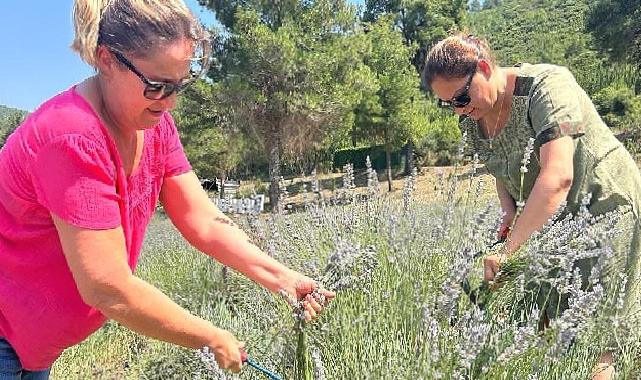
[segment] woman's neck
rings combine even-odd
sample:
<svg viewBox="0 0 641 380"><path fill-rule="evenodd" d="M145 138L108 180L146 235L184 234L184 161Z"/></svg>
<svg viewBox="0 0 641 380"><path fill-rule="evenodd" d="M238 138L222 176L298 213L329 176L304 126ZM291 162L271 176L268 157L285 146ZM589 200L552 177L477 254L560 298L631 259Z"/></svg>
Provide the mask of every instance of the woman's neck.
<svg viewBox="0 0 641 380"><path fill-rule="evenodd" d="M129 131L121 126L113 115L106 100L107 98L105 94L104 87L99 76L92 77L93 87L96 98L98 104L97 109L103 123L119 146L129 148L133 147L135 149L137 138L137 134L135 130Z"/></svg>
<svg viewBox="0 0 641 380"><path fill-rule="evenodd" d="M500 133L508 119L511 108L511 101L513 89L513 74L508 67L508 69L498 67L496 72L495 85L496 90L492 108L481 120L481 125L487 138L491 139L495 137Z"/></svg>
<svg viewBox="0 0 641 380"><path fill-rule="evenodd" d="M76 91L89 102L114 142L118 151L118 154L126 174L130 175L139 164L142 156L144 141L144 132L135 130L128 132L127 129L121 128L112 116L100 86L100 80L96 75L84 81L76 87Z"/></svg>
<svg viewBox="0 0 641 380"><path fill-rule="evenodd" d="M496 84L496 95L493 104L492 108L488 116L492 119L497 120L504 111L505 102L506 98L509 94L509 73L504 69L500 67L497 67Z"/></svg>
<svg viewBox="0 0 641 380"><path fill-rule="evenodd" d="M119 125L111 115L103 93L98 75L95 76L88 78L76 87L76 91L90 104L115 143L123 159L133 154L138 151L138 135L135 130L128 134L125 129L120 127Z"/></svg>

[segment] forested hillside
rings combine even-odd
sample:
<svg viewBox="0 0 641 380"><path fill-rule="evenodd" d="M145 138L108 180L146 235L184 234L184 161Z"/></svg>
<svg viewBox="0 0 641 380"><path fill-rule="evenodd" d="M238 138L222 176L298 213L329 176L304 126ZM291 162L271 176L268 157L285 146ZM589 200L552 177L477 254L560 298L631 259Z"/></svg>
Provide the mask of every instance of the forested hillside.
<svg viewBox="0 0 641 380"><path fill-rule="evenodd" d="M6 139L13 131L23 120L27 113L28 112L24 111L0 105L0 147L3 145Z"/></svg>

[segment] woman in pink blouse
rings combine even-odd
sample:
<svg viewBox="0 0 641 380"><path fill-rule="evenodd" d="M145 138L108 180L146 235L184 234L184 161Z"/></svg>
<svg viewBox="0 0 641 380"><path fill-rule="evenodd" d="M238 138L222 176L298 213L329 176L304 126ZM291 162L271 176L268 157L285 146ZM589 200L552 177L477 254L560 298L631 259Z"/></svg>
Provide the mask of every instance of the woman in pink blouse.
<svg viewBox="0 0 641 380"><path fill-rule="evenodd" d="M189 71L196 52L207 46L206 35L182 0L74 0L74 18L76 33L73 47L85 61L94 67L98 73L43 104L14 132L0 152L0 379L47 379L52 364L64 349L82 341L110 318L139 333L190 348L210 347L220 367L240 371L242 346L231 333L187 312L150 284L133 275L144 234L158 199L181 234L196 248L275 292L283 290L303 301L308 319L312 319L323 309L313 280L280 264L262 252L210 202L187 161L169 111L175 106L177 93L196 77ZM331 299L335 294L322 290L320 294ZM207 60L206 53L197 58Z"/></svg>

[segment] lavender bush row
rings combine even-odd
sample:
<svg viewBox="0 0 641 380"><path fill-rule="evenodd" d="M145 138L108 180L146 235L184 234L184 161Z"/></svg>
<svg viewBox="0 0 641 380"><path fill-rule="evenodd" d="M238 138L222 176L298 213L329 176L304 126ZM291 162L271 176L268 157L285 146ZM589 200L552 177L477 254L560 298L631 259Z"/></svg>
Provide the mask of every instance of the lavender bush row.
<svg viewBox="0 0 641 380"><path fill-rule="evenodd" d="M288 379L567 379L588 378L596 356L605 348L606 334L615 334L620 345L615 358L621 378L631 378L639 370L638 343L625 340L638 323L618 316L625 279L619 272L613 287L600 283L615 252L610 241L626 232L621 223L626 214L617 211L594 219L584 206L579 214L549 223L508 261L499 275L501 287L490 287L482 281L482 254L489 254L502 216L497 202L485 192L486 182L479 176L475 158L470 169L458 167L449 176L442 174L433 194L424 198L415 190L420 176L416 173L406 179L401 199L380 193L374 171L368 167L368 186L363 197L355 197L353 168L347 168L344 187L333 198L323 199L319 181L315 177L303 207L298 211L282 208L277 215L251 215L238 221L258 245L280 261L317 279L323 286L337 291L338 296L315 324L304 325L292 315L292 308L278 295L271 294L234 272L227 270L185 245L165 218L158 215L149 231L139 275L159 287L188 310L234 332L246 345L251 357ZM82 345L66 352L54 369L54 378L209 379L256 379L262 376L248 368L238 375L221 372L212 362L211 354L182 349L140 337L112 323ZM541 300L558 293L570 306L541 329ZM576 263L586 259L595 261L590 273L577 272ZM301 349L308 367L301 372ZM285 205L289 194L283 193L281 199Z"/></svg>

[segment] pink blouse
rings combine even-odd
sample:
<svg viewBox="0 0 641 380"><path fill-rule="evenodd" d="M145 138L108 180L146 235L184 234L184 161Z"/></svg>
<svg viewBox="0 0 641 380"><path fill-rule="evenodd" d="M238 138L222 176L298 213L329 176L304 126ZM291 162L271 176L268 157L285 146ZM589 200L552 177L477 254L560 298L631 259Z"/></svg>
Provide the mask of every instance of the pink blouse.
<svg viewBox="0 0 641 380"><path fill-rule="evenodd" d="M85 304L81 298L64 256L58 234L51 217L51 212L68 223L83 228L98 230L123 226L130 268L135 269L146 228L154 212L164 178L182 174L191 170L181 144L172 118L167 112L156 127L144 131L144 146L140 164L130 176L126 175L114 142L87 101L76 92L74 87L49 100L26 119L0 150L0 335L11 343L26 370L48 369L64 349L80 342L103 325L106 319L99 311Z"/></svg>

